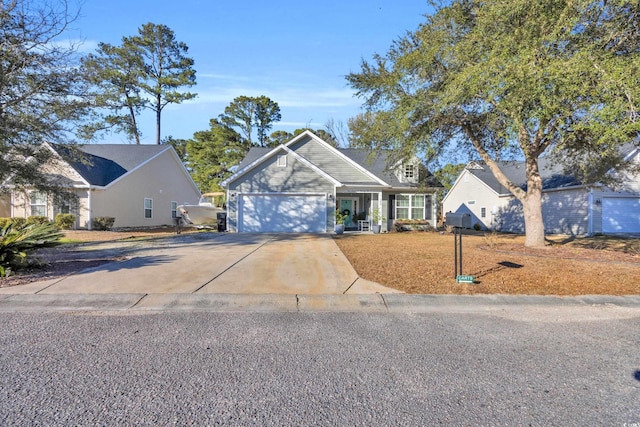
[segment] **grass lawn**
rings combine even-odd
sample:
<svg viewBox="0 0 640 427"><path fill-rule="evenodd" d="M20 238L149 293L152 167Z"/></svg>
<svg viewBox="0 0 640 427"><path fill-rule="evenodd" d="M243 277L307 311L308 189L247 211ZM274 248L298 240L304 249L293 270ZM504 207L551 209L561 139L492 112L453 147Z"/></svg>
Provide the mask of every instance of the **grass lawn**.
<svg viewBox="0 0 640 427"><path fill-rule="evenodd" d="M452 233L422 232L403 232L380 234L345 234L335 237L335 241L361 277L409 293L440 294L484 294L577 295L601 294L612 295L640 295L640 239L628 239L611 237L571 238L564 236L551 236L547 247L540 249L524 248L524 236L500 235L495 233L463 235L463 274L474 276L475 284L458 284L454 277L454 237Z"/></svg>

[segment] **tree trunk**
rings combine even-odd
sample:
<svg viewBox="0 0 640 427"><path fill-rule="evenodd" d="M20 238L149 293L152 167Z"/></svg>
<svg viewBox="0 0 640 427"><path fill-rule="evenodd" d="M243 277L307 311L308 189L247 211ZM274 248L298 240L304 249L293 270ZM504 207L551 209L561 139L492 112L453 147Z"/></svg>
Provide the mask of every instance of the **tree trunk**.
<svg viewBox="0 0 640 427"><path fill-rule="evenodd" d="M525 246L530 247L545 247L545 241L544 225L542 213L542 179L539 173L537 159L526 159L527 193L523 201L523 209L525 229Z"/></svg>
<svg viewBox="0 0 640 427"><path fill-rule="evenodd" d="M156 113L156 144L160 146L161 140L161 99L160 95L157 96Z"/></svg>
<svg viewBox="0 0 640 427"><path fill-rule="evenodd" d="M135 112L130 102L129 104L129 114L131 127L132 127L136 143L138 146L140 143L140 135L138 131L136 119L135 114Z"/></svg>

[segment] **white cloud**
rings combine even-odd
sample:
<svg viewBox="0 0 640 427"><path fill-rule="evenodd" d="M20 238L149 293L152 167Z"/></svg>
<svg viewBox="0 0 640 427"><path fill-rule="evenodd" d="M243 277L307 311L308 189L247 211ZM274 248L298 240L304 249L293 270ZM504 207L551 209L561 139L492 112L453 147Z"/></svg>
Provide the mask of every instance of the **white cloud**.
<svg viewBox="0 0 640 427"><path fill-rule="evenodd" d="M68 49L72 49L79 53L90 53L95 51L98 46L98 42L93 40L69 39L62 39L51 42L51 44L57 47Z"/></svg>
<svg viewBox="0 0 640 427"><path fill-rule="evenodd" d="M211 86L204 88L197 87L193 89L199 96L189 103L206 104L213 104L222 103L227 105L239 96L266 96L278 103L280 107L301 108L327 108L332 107L336 108L360 105L360 101L354 97L354 92L349 89L339 89L323 87L314 87L295 85L279 84L259 87L248 85Z"/></svg>

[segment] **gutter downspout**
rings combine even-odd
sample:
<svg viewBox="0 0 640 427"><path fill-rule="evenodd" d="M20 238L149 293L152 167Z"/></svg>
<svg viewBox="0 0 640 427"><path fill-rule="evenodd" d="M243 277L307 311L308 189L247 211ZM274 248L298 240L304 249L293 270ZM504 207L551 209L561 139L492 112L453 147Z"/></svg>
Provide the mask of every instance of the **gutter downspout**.
<svg viewBox="0 0 640 427"><path fill-rule="evenodd" d="M594 232L593 231L593 219L594 211L593 206L594 202L593 189L592 187L589 188L588 203L588 228L587 235L589 236L593 236Z"/></svg>
<svg viewBox="0 0 640 427"><path fill-rule="evenodd" d="M383 215L382 206L382 192L380 191L376 194L378 194L378 211L380 215L379 216L378 221L378 225L382 226L382 219ZM385 231L388 231L387 228L388 227L385 227Z"/></svg>
<svg viewBox="0 0 640 427"><path fill-rule="evenodd" d="M90 184L88 191L88 204L87 208L88 210L88 223L87 228L90 232L92 229L92 202L92 196L91 198L92 192L92 188Z"/></svg>

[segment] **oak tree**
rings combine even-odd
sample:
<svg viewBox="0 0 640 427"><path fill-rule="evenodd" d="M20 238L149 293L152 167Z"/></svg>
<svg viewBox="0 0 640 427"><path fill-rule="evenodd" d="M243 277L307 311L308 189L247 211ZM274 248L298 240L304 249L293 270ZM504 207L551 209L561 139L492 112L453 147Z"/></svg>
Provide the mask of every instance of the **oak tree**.
<svg viewBox="0 0 640 427"><path fill-rule="evenodd" d="M60 190L52 185L42 166L48 161L51 152L42 148L42 142L66 143L73 142L75 124L84 116L86 106L82 76L78 71L75 46L60 41L68 27L78 16L70 11L65 1L37 2L22 0L0 1L0 190L10 183L15 188L37 187L42 190L54 192Z"/></svg>
<svg viewBox="0 0 640 427"><path fill-rule="evenodd" d="M360 72L348 74L349 83L365 101L367 111L358 122L360 143L378 149L389 148L403 156L419 153L430 158L442 155L452 143L462 150L473 148L499 181L522 203L526 231L525 246L543 246L542 185L538 160L544 153L563 163L583 180L604 179L606 170L625 168L619 147L637 139L640 128L638 104L640 88L640 7L639 1L549 0L481 0L454 0L437 7L418 28L395 42L385 55L376 55L372 62L363 61ZM497 161L510 149L515 149L524 160L527 182L524 189L510 181L502 172Z"/></svg>

